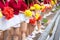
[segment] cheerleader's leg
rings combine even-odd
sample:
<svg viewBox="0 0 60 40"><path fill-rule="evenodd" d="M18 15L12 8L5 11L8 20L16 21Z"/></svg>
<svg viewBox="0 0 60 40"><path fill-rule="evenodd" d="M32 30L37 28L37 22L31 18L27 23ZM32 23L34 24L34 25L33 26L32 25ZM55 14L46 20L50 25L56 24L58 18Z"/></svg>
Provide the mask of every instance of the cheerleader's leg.
<svg viewBox="0 0 60 40"><path fill-rule="evenodd" d="M26 22L22 22L21 27L22 36L22 40L25 40L26 38L27 27L27 23Z"/></svg>
<svg viewBox="0 0 60 40"><path fill-rule="evenodd" d="M20 31L21 33L20 28L20 24L14 26L14 31L13 40L19 40L20 36Z"/></svg>
<svg viewBox="0 0 60 40"><path fill-rule="evenodd" d="M0 31L0 40L4 40L4 32L2 31Z"/></svg>
<svg viewBox="0 0 60 40"><path fill-rule="evenodd" d="M27 36L30 35L30 26L28 22L27 26L28 24L27 29Z"/></svg>
<svg viewBox="0 0 60 40"><path fill-rule="evenodd" d="M31 34L33 32L36 25L32 25L31 28L32 29Z"/></svg>
<svg viewBox="0 0 60 40"><path fill-rule="evenodd" d="M6 30L4 36L5 34L5 39L8 40L12 40L12 37L14 33L14 29L13 28L9 28L11 29Z"/></svg>
<svg viewBox="0 0 60 40"><path fill-rule="evenodd" d="M41 26L40 28L41 24L40 21L37 21L38 32L41 28Z"/></svg>
<svg viewBox="0 0 60 40"><path fill-rule="evenodd" d="M30 25L29 30L30 28L30 34L31 34L33 30L33 27L30 23L29 27Z"/></svg>
<svg viewBox="0 0 60 40"><path fill-rule="evenodd" d="M21 28L21 26L19 32L20 32L19 39L20 40L22 40Z"/></svg>
<svg viewBox="0 0 60 40"><path fill-rule="evenodd" d="M27 31L28 29L28 34L29 36L31 32L30 29L30 25L29 23L27 29L28 27Z"/></svg>
<svg viewBox="0 0 60 40"><path fill-rule="evenodd" d="M34 30L35 25L29 24L28 27L28 35L31 35Z"/></svg>
<svg viewBox="0 0 60 40"><path fill-rule="evenodd" d="M20 30L19 26L18 28L15 28L14 33L15 34L13 38L15 40L19 40Z"/></svg>
<svg viewBox="0 0 60 40"><path fill-rule="evenodd" d="M28 23L27 32L29 36L31 33L31 29L32 31L31 26L31 24Z"/></svg>

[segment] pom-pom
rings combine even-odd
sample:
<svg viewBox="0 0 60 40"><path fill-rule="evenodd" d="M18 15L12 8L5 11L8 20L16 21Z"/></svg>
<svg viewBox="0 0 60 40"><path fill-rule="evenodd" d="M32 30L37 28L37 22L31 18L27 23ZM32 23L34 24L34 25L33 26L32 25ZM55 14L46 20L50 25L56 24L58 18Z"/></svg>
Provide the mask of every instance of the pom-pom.
<svg viewBox="0 0 60 40"><path fill-rule="evenodd" d="M41 14L37 13L35 15L36 21L40 15Z"/></svg>
<svg viewBox="0 0 60 40"><path fill-rule="evenodd" d="M31 17L32 16L32 12L30 10L26 10L24 13L26 17Z"/></svg>
<svg viewBox="0 0 60 40"><path fill-rule="evenodd" d="M7 20L11 19L14 15L13 12L14 14L13 10L14 11L12 8L8 7L4 7L3 13L4 15Z"/></svg>
<svg viewBox="0 0 60 40"><path fill-rule="evenodd" d="M34 6L36 10L40 10L41 8L42 7L38 4L34 4Z"/></svg>
<svg viewBox="0 0 60 40"><path fill-rule="evenodd" d="M32 6L31 5L30 10L35 10L35 8L36 7Z"/></svg>
<svg viewBox="0 0 60 40"><path fill-rule="evenodd" d="M30 24L34 25L36 23L36 19L35 18L31 18L29 21Z"/></svg>
<svg viewBox="0 0 60 40"><path fill-rule="evenodd" d="M0 18L2 18L3 17L2 12L0 9Z"/></svg>

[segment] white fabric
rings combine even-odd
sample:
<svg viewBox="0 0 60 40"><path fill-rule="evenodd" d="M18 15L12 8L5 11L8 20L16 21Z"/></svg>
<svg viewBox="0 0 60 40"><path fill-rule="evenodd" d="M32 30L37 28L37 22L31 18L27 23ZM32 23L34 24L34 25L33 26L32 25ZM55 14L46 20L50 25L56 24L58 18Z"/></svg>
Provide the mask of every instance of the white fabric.
<svg viewBox="0 0 60 40"><path fill-rule="evenodd" d="M25 21L26 18L25 18L24 14L19 13L21 14L19 14L20 23L24 21Z"/></svg>
<svg viewBox="0 0 60 40"><path fill-rule="evenodd" d="M4 30L3 31L11 27L7 27L7 23L5 19L5 17L4 17L0 19L0 24L1 22L0 26L0 30Z"/></svg>
<svg viewBox="0 0 60 40"><path fill-rule="evenodd" d="M20 23L19 15L14 15L14 17L9 20L7 20L4 18L0 19L1 24L0 25L0 30L4 30L3 31L8 29L14 26L15 26L15 25Z"/></svg>
<svg viewBox="0 0 60 40"><path fill-rule="evenodd" d="M29 18L25 17L24 14L20 14L18 15L14 15L14 17L9 20L6 20L5 17L1 18L0 19L0 30L4 30L3 31L11 28L12 27L16 27L14 28L20 27L20 23L24 21L28 23L29 22Z"/></svg>
<svg viewBox="0 0 60 40"><path fill-rule="evenodd" d="M20 22L20 23L24 21L27 23L29 23L29 18L27 17L23 14L19 14Z"/></svg>
<svg viewBox="0 0 60 40"><path fill-rule="evenodd" d="M44 4L45 6L49 6L49 4Z"/></svg>
<svg viewBox="0 0 60 40"><path fill-rule="evenodd" d="M10 27L8 26L13 27L15 25L20 23L20 20L18 15L14 15L14 17L12 19L8 20L7 21L7 25L5 26Z"/></svg>
<svg viewBox="0 0 60 40"><path fill-rule="evenodd" d="M12 26L15 28L20 27L20 24L16 24L18 25Z"/></svg>
<svg viewBox="0 0 60 40"><path fill-rule="evenodd" d="M53 8L52 11L55 11L56 9L57 8Z"/></svg>

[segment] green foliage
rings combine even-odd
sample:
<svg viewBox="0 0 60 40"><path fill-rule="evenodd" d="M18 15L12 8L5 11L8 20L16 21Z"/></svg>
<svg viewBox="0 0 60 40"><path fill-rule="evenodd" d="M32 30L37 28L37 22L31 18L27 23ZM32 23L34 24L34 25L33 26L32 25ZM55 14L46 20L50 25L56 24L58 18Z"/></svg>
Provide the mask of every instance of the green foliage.
<svg viewBox="0 0 60 40"><path fill-rule="evenodd" d="M43 18L42 22L45 23L47 23L49 21L45 18Z"/></svg>

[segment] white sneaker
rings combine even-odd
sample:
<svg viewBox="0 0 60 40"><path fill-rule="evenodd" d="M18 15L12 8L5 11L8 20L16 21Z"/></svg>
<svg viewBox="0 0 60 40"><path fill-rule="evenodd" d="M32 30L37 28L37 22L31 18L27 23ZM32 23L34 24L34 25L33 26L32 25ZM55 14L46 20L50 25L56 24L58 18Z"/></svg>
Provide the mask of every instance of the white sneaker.
<svg viewBox="0 0 60 40"><path fill-rule="evenodd" d="M44 15L43 18L46 18L48 16Z"/></svg>
<svg viewBox="0 0 60 40"><path fill-rule="evenodd" d="M45 26L41 25L41 28L45 28Z"/></svg>
<svg viewBox="0 0 60 40"><path fill-rule="evenodd" d="M27 40L34 40L31 38L27 38Z"/></svg>
<svg viewBox="0 0 60 40"><path fill-rule="evenodd" d="M37 25L34 29L34 30L38 30L38 29Z"/></svg>
<svg viewBox="0 0 60 40"><path fill-rule="evenodd" d="M37 37L33 34L28 36L30 38L32 38Z"/></svg>
<svg viewBox="0 0 60 40"><path fill-rule="evenodd" d="M38 34L38 30L36 30L31 33L35 34Z"/></svg>
<svg viewBox="0 0 60 40"><path fill-rule="evenodd" d="M53 8L52 11L55 11L57 9Z"/></svg>
<svg viewBox="0 0 60 40"><path fill-rule="evenodd" d="M45 31L41 29L40 28L39 33L43 33Z"/></svg>

